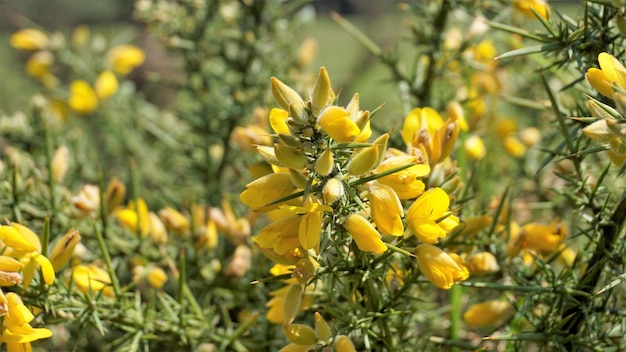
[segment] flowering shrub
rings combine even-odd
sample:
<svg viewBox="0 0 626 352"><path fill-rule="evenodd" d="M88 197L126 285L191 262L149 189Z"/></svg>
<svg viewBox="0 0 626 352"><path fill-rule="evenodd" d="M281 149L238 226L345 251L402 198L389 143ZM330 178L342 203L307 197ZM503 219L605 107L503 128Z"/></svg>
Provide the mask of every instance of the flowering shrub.
<svg viewBox="0 0 626 352"><path fill-rule="evenodd" d="M388 47L339 14L330 13L334 33L345 31L372 56L384 73L390 101L378 101L383 86L355 67L355 87L332 68L337 58L317 57L317 46L335 38L302 38L326 16L305 2L258 1L136 0L134 15L143 28L119 36L80 25L66 34L33 27L17 28L8 41L22 60L25 74L40 90L20 112L0 112L0 318L0 341L8 351L53 350L347 351L461 350L625 350L623 315L624 282L624 175L626 155L626 74L623 51L626 32L625 1L586 1L575 9L539 0L438 0L401 4L394 18L402 17L407 41ZM151 87L171 89L167 104L151 95ZM155 59L172 65L174 73L159 71Z"/></svg>

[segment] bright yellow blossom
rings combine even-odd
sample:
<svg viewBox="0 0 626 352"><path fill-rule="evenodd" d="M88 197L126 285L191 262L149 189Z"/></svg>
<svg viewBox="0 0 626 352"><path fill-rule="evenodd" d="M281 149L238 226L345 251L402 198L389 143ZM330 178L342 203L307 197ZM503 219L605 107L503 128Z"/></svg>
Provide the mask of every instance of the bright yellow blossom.
<svg viewBox="0 0 626 352"><path fill-rule="evenodd" d="M525 16L532 18L537 18L533 10L537 12L538 15L546 20L549 12L549 7L545 0L512 0L512 4L514 8Z"/></svg>
<svg viewBox="0 0 626 352"><path fill-rule="evenodd" d="M98 97L96 93L89 83L83 80L75 80L70 85L70 97L68 103L69 107L73 110L81 114L89 114L93 112L98 108L99 102Z"/></svg>
<svg viewBox="0 0 626 352"><path fill-rule="evenodd" d="M624 90L626 90L626 70L622 64L613 56L605 52L603 52L598 55L598 61L601 69L593 68L588 69L586 76L588 81L598 92L607 97L611 98L613 97L614 87Z"/></svg>
<svg viewBox="0 0 626 352"><path fill-rule="evenodd" d="M407 224L411 230L420 241L430 244L435 244L441 238L445 238L447 234L459 224L459 220L456 216L449 214L449 206L450 202L448 194L440 188L434 188L427 191L418 198L410 207L407 213Z"/></svg>
<svg viewBox="0 0 626 352"><path fill-rule="evenodd" d="M380 232L387 235L400 236L404 233L404 227L402 221L404 214L403 208L399 198L393 189L389 186L376 182L370 184L369 193L370 207L373 221Z"/></svg>
<svg viewBox="0 0 626 352"><path fill-rule="evenodd" d="M48 258L41 254L41 244L37 235L32 231L26 227L17 223L10 223L10 226L0 226L0 239L11 250L4 253L19 259L24 265L23 273L24 287L27 288L30 284L34 276L35 271L41 268L41 274L46 285L52 285L55 279L55 274L54 269Z"/></svg>
<svg viewBox="0 0 626 352"><path fill-rule="evenodd" d="M475 304L469 307L467 311L463 315L463 319L469 326L484 327L493 326L497 323L507 318L510 314L512 310L512 306L508 302L497 300L491 300Z"/></svg>
<svg viewBox="0 0 626 352"><path fill-rule="evenodd" d="M417 164L417 159L415 156L403 155L391 157L385 160L374 169L374 173L378 174L408 165L412 165L402 170L380 178L376 180L383 184L390 186L396 193L400 199L411 199L420 195L425 190L425 185L419 178L425 177L430 171L430 166L423 164Z"/></svg>
<svg viewBox="0 0 626 352"><path fill-rule="evenodd" d="M10 44L15 48L21 50L32 51L44 49L48 46L50 41L48 36L43 32L37 29L29 28L25 28L27 29L22 29L13 34L10 38Z"/></svg>
<svg viewBox="0 0 626 352"><path fill-rule="evenodd" d="M292 193L296 189L291 180L291 177L289 173L273 173L262 177L246 185L246 189L241 193L240 198L243 203L254 210L261 211L276 208L279 204L268 205L273 202Z"/></svg>
<svg viewBox="0 0 626 352"><path fill-rule="evenodd" d="M120 224L129 230L140 233L144 237L148 235L150 231L148 213L149 213L147 204L144 199L138 198L136 204L135 201L130 201L127 208L118 210L115 214Z"/></svg>
<svg viewBox="0 0 626 352"><path fill-rule="evenodd" d="M469 277L469 272L464 266L460 265L449 255L437 247L427 244L421 244L416 249L416 254L420 270L427 279L436 286L442 289L449 289L453 286L455 282L462 281Z"/></svg>
<svg viewBox="0 0 626 352"><path fill-rule="evenodd" d="M111 279L107 271L100 268L93 264L84 265L80 264L73 268L72 276L73 280L77 286L83 293L103 291L106 296L113 296L113 293L111 285Z"/></svg>
<svg viewBox="0 0 626 352"><path fill-rule="evenodd" d="M142 64L145 60L145 53L138 47L131 45L121 45L114 47L108 52L107 59L112 70L122 75L125 75L129 73L136 67Z"/></svg>
<svg viewBox="0 0 626 352"><path fill-rule="evenodd" d="M336 106L329 106L321 112L318 118L318 122L323 130L333 139L338 142L352 142L361 134L361 130L355 122L350 117L350 112L344 108Z"/></svg>
<svg viewBox="0 0 626 352"><path fill-rule="evenodd" d="M7 293L5 297L0 291L0 304L5 305L8 309L2 328L2 332L0 335L0 343L7 343L7 352L25 352L32 351L31 342L42 339L48 338L52 336L52 332L48 329L44 328L34 328L29 324L34 318L34 316L23 303L20 297L16 294L12 292Z"/></svg>
<svg viewBox="0 0 626 352"><path fill-rule="evenodd" d="M94 85L95 92L100 101L106 100L112 96L117 92L119 88L119 84L117 79L114 73L108 70L101 73L97 78Z"/></svg>

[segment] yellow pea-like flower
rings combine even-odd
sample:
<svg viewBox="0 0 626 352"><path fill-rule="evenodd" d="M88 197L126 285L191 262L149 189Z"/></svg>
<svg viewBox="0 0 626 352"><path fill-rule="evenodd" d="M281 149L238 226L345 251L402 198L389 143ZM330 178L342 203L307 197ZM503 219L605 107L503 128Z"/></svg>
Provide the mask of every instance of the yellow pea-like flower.
<svg viewBox="0 0 626 352"><path fill-rule="evenodd" d="M479 252L471 256L465 261L465 265L469 271L473 275L481 275L494 273L499 271L500 269L497 259L492 253L488 252Z"/></svg>
<svg viewBox="0 0 626 352"><path fill-rule="evenodd" d="M125 75L131 72L135 68L140 65L145 61L145 53L139 48L133 45L120 45L112 48L108 53L107 58L109 65L113 71L117 72L118 74Z"/></svg>
<svg viewBox="0 0 626 352"><path fill-rule="evenodd" d="M50 41L48 36L43 32L39 30L31 28L25 28L27 29L22 29L13 34L10 38L10 44L15 48L21 50L32 51L44 49L48 46Z"/></svg>
<svg viewBox="0 0 626 352"><path fill-rule="evenodd" d="M369 193L370 206L373 220L380 232L387 235L400 236L404 233L404 227L402 222L402 218L404 215L404 211L400 200L394 190L390 187L384 184L375 182L370 186Z"/></svg>
<svg viewBox="0 0 626 352"><path fill-rule="evenodd" d="M493 326L497 323L507 318L510 314L512 310L512 306L508 302L497 300L491 300L475 304L469 307L467 311L463 315L463 319L468 326L483 327Z"/></svg>
<svg viewBox="0 0 626 352"><path fill-rule="evenodd" d="M380 254L386 251L387 247L381 239L381 236L373 225L369 221L359 214L351 214L344 220L343 225L356 243L359 249L366 252L372 252L376 254Z"/></svg>
<svg viewBox="0 0 626 352"><path fill-rule="evenodd" d="M598 61L601 69L595 68L590 68L587 72L586 77L591 86L603 95L612 99L615 86L622 89L626 89L626 69L615 57L605 52L603 52L598 55Z"/></svg>
<svg viewBox="0 0 626 352"><path fill-rule="evenodd" d="M98 98L95 91L86 81L82 80L75 80L70 85L70 97L68 103L69 107L73 110L81 114L89 114L93 112L98 108L99 102Z"/></svg>
<svg viewBox="0 0 626 352"><path fill-rule="evenodd" d="M352 142L358 137L361 131L357 124L351 119L349 111L343 108L336 106L330 106L323 110L318 118L318 122L323 130L333 139L338 142Z"/></svg>
<svg viewBox="0 0 626 352"><path fill-rule="evenodd" d="M112 96L117 92L119 88L119 84L117 79L114 73L108 70L106 70L99 75L95 82L94 87L97 97L102 101L106 100Z"/></svg>
<svg viewBox="0 0 626 352"><path fill-rule="evenodd" d="M547 19L549 8L548 4L543 0L513 0L512 4L515 9L525 16L531 18L537 18L533 10L536 11L539 16L545 19Z"/></svg>
<svg viewBox="0 0 626 352"><path fill-rule="evenodd" d="M241 193L240 198L243 203L254 210L277 208L277 205L267 206L271 203L290 194L296 189L293 184L289 173L272 173L264 176L246 185L246 189Z"/></svg>
<svg viewBox="0 0 626 352"><path fill-rule="evenodd" d="M427 244L421 244L416 249L416 254L420 270L427 279L436 286L442 289L449 289L458 281L463 281L469 277L469 273L467 269L458 263L449 255L437 247Z"/></svg>
<svg viewBox="0 0 626 352"><path fill-rule="evenodd" d="M449 197L445 191L440 188L434 188L427 191L418 198L409 208L406 219L408 225L411 230L420 241L430 244L435 244L441 238L445 238L448 232L454 229L459 223L459 218L451 214L444 218L447 214L450 202Z"/></svg>

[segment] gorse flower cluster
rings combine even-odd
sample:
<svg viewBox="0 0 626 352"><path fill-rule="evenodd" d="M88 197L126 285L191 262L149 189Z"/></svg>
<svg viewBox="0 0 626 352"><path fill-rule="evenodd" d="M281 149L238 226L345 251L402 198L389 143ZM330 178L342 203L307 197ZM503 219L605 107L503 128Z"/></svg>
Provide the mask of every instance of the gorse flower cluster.
<svg viewBox="0 0 626 352"><path fill-rule="evenodd" d="M274 171L248 184L239 198L254 211L267 213L272 222L260 230L252 240L266 256L279 265L292 265L292 275L305 287L318 285L315 271L323 257L341 255L356 267L361 252L380 255L390 250L402 253L409 260L416 255L419 269L426 278L439 288L449 289L457 282L468 278L469 272L456 255L449 254L435 245L459 225L459 219L450 209L450 198L444 187L450 184L449 179L437 185L437 178L431 176L431 170L446 169L447 174L453 173L454 166L447 158L455 145L460 127L453 117L444 121L436 111L428 107L415 109L406 118L402 131L407 151L388 147L389 134L383 134L371 142L371 111L361 110L358 93L344 106L336 105L336 98L326 69L322 67L306 101L291 88L276 78L271 81L272 93L280 108L273 108L268 118L277 141L272 145L257 147L259 153ZM415 242L412 237L422 243L408 253L403 247ZM288 295L283 302L284 307L294 305L293 298ZM286 332L290 329L290 319L283 321ZM299 289L298 294L306 295L306 290ZM459 188L448 187L452 193Z"/></svg>

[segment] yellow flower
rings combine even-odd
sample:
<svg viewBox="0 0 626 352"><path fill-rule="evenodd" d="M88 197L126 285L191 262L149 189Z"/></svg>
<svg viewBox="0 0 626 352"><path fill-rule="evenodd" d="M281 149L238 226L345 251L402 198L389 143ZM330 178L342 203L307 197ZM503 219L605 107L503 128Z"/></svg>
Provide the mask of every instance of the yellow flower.
<svg viewBox="0 0 626 352"><path fill-rule="evenodd" d="M540 17L547 19L549 8L548 4L543 0L513 0L512 4L516 10L523 14L524 16L532 18L537 18L533 10L535 10Z"/></svg>
<svg viewBox="0 0 626 352"><path fill-rule="evenodd" d="M357 247L361 250L367 252L372 252L376 254L380 254L386 251L387 247L381 239L381 236L372 224L364 217L358 214L351 214L344 220L343 225L356 243Z"/></svg>
<svg viewBox="0 0 626 352"><path fill-rule="evenodd" d="M497 300L491 300L475 304L469 307L467 311L463 314L463 318L466 323L471 326L482 327L494 326L497 323L507 318L510 314L512 310L512 306L508 302Z"/></svg>
<svg viewBox="0 0 626 352"><path fill-rule="evenodd" d="M318 122L323 130L333 139L338 142L352 142L361 134L361 130L357 124L350 118L350 112L346 109L336 106L329 106L321 112L318 118Z"/></svg>
<svg viewBox="0 0 626 352"><path fill-rule="evenodd" d="M69 149L63 145L56 150L52 160L52 169L51 171L52 175L52 179L57 183L61 183L69 167L69 157L70 159Z"/></svg>
<svg viewBox="0 0 626 352"><path fill-rule="evenodd" d="M593 68L588 69L586 76L588 81L598 92L607 97L612 98L613 96L614 86L626 91L626 70L622 64L614 57L606 52L603 52L598 55L598 61L601 69Z"/></svg>
<svg viewBox="0 0 626 352"><path fill-rule="evenodd" d="M338 352L355 352L357 351L354 345L349 337L344 335L339 335L335 337L335 351Z"/></svg>
<svg viewBox="0 0 626 352"><path fill-rule="evenodd" d="M146 203L142 198L138 198L136 205L134 201L130 201L127 208L118 210L115 215L121 225L131 231L140 233L143 238L148 235L150 231L148 213L148 207Z"/></svg>
<svg viewBox="0 0 626 352"><path fill-rule="evenodd" d="M270 125L276 134L283 134L290 135L290 130L288 126L286 121L290 114L285 110L277 108L273 108L270 112L269 117Z"/></svg>
<svg viewBox="0 0 626 352"><path fill-rule="evenodd" d="M170 207L166 207L158 212L158 215L163 222L166 228L171 231L179 235L184 235L188 233L190 228L190 223L188 219L183 214L176 210Z"/></svg>
<svg viewBox="0 0 626 352"><path fill-rule="evenodd" d="M18 272L23 269L24 265L22 263L11 257L3 255L0 255L0 286L11 286L22 283L22 275Z"/></svg>
<svg viewBox="0 0 626 352"><path fill-rule="evenodd" d="M449 255L437 247L427 244L423 244L416 247L416 254L420 270L427 279L436 286L442 289L449 289L453 286L455 282L462 281L469 277L469 273L465 267L459 264Z"/></svg>
<svg viewBox="0 0 626 352"><path fill-rule="evenodd" d="M472 275L481 275L494 273L500 270L500 268L496 257L492 253L486 252L482 252L471 255L466 261L465 264L467 268Z"/></svg>
<svg viewBox="0 0 626 352"><path fill-rule="evenodd" d="M71 200L75 208L80 211L82 216L94 215L99 208L100 204L100 195L99 186L87 184L82 187L79 193L75 196L71 198Z"/></svg>
<svg viewBox="0 0 626 352"><path fill-rule="evenodd" d="M517 138L513 136L509 136L505 138L504 138L503 142L505 150L510 154L515 157L521 157L525 154L526 150L526 148L524 144Z"/></svg>
<svg viewBox="0 0 626 352"><path fill-rule="evenodd" d="M402 138L407 145L413 142L415 136L421 129L425 129L430 136L434 136L436 130L440 129L443 125L443 120L436 110L429 107L425 107L423 108L415 108L409 112L404 121L402 131Z"/></svg>
<svg viewBox="0 0 626 352"><path fill-rule="evenodd" d="M132 271L133 273L133 281L137 283L146 280L151 287L157 289L161 289L168 279L168 277L164 270L158 267L151 264L146 267L139 265L135 266Z"/></svg>
<svg viewBox="0 0 626 352"><path fill-rule="evenodd" d="M10 44L15 48L21 50L33 51L38 50L45 49L49 44L49 39L47 35L43 32L36 29L28 28L26 29L22 29L13 34L10 38Z"/></svg>
<svg viewBox="0 0 626 352"><path fill-rule="evenodd" d="M477 160L481 160L486 154L486 149L485 145L483 141L479 136L473 135L466 139L464 146L467 154L470 159Z"/></svg>
<svg viewBox="0 0 626 352"><path fill-rule="evenodd" d="M369 194L370 206L373 220L380 232L387 235L400 236L404 233L404 227L402 222L402 218L404 215L404 211L400 200L394 190L389 186L376 182L375 182L370 185Z"/></svg>
<svg viewBox="0 0 626 352"><path fill-rule="evenodd" d="M407 224L411 230L420 241L430 244L435 244L439 238L445 238L447 234L459 224L459 220L456 216L449 214L449 204L450 202L448 194L440 188L434 188L427 191L418 198L410 207L407 213Z"/></svg>
<svg viewBox="0 0 626 352"><path fill-rule="evenodd" d="M21 299L17 294L10 292L5 296L0 292L0 298L1 304L5 304L8 309L0 336L0 343L7 343L7 351L11 352L24 351L32 351L31 342L52 336L52 332L48 329L44 328L32 328L29 323L34 319L34 316L23 303Z"/></svg>
<svg viewBox="0 0 626 352"><path fill-rule="evenodd" d="M271 203L290 194L296 189L293 184L289 173L272 173L264 176L246 185L246 190L243 191L240 196L241 201L246 205L251 208L258 211L266 211L276 208L279 204L268 205Z"/></svg>
<svg viewBox="0 0 626 352"><path fill-rule="evenodd" d="M113 72L106 70L101 73L97 78L94 85L96 95L101 101L105 101L112 96L117 92L119 88L119 84L117 79Z"/></svg>
<svg viewBox="0 0 626 352"><path fill-rule="evenodd" d="M408 165L412 165L405 169L377 179L378 182L390 186L396 193L400 199L411 199L417 197L424 191L425 185L419 178L425 177L430 171L430 166L423 164L417 164L417 159L415 156L403 155L391 157L383 161L379 166L374 169L374 173L378 174Z"/></svg>
<svg viewBox="0 0 626 352"><path fill-rule="evenodd" d="M69 107L73 110L81 114L89 114L95 111L98 107L99 103L98 98L95 91L86 81L82 80L75 80L70 85L70 97L68 103Z"/></svg>
<svg viewBox="0 0 626 352"><path fill-rule="evenodd" d="M50 68L54 61L54 55L49 51L38 51L31 56L27 61L25 65L26 72L31 76L35 78L40 79L51 73L50 72Z"/></svg>
<svg viewBox="0 0 626 352"><path fill-rule="evenodd" d="M138 47L131 45L120 45L111 49L108 53L107 58L110 68L114 71L122 75L125 75L129 73L136 67L142 64L145 60L145 53Z"/></svg>
<svg viewBox="0 0 626 352"><path fill-rule="evenodd" d="M527 224L522 227L520 236L524 236L525 247L539 251L550 252L554 252L558 250L561 244L567 235L568 230L566 224L558 219L554 219L550 225L546 225L535 223L531 223Z"/></svg>
<svg viewBox="0 0 626 352"><path fill-rule="evenodd" d="M83 293L103 291L106 296L113 296L113 292L111 286L111 279L108 272L92 264L85 265L81 264L73 267L72 277L76 285Z"/></svg>
<svg viewBox="0 0 626 352"><path fill-rule="evenodd" d="M34 276L35 271L41 268L41 273L44 281L48 286L53 284L55 277L54 269L48 258L41 254L41 244L37 235L26 227L17 223L12 223L8 226L0 226L0 239L6 246L11 248L13 251L5 253L13 257L18 258L24 265L23 274L24 278L24 287L27 288L30 284Z"/></svg>
<svg viewBox="0 0 626 352"><path fill-rule="evenodd" d="M292 285L300 285L295 283L271 292L270 294L273 298L266 304L266 307L269 308L266 314L267 319L272 323L279 324L283 324L285 321L284 308L285 300L285 296L290 289ZM300 304L299 311L303 311L307 309L311 306L314 296L311 294L307 294L306 290L302 297ZM309 288L307 286L307 291Z"/></svg>

